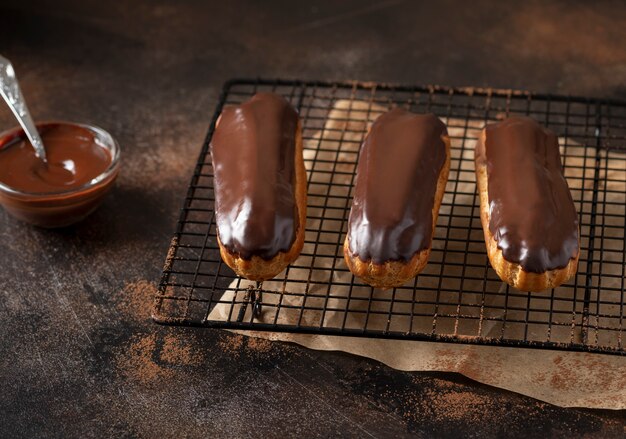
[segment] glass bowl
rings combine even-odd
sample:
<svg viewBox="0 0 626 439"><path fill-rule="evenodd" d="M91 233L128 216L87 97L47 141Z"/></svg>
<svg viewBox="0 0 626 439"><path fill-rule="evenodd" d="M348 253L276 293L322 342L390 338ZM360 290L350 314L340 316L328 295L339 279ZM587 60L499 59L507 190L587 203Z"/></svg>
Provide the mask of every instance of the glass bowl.
<svg viewBox="0 0 626 439"><path fill-rule="evenodd" d="M61 121L47 121L36 124L39 130L47 125L68 125L75 126L88 130L94 135L95 143L108 151L111 157L111 162L105 171L80 187L62 190L57 192L35 193L22 191L8 186L0 181L0 204L14 217L34 225L47 228L65 227L83 220L100 205L104 197L111 189L119 171L120 147L113 137L101 128L91 125ZM0 133L0 150L9 145L17 138L25 136L24 131L19 127Z"/></svg>

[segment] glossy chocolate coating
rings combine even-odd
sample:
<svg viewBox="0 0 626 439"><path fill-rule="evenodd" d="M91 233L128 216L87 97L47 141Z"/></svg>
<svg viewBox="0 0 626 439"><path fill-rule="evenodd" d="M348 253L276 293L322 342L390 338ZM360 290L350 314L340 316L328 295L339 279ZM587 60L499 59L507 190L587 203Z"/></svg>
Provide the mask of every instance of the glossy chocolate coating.
<svg viewBox="0 0 626 439"><path fill-rule="evenodd" d="M15 129L0 136L0 181L5 186L0 188L0 204L16 218L41 227L51 228L68 226L83 219L96 209L112 187L118 171L118 162L113 163L113 158L107 146L101 145L96 137L96 128L65 122L52 122L36 124L42 137L47 151L48 165L43 164L36 156L22 129ZM110 137L107 142L115 142Z"/></svg>
<svg viewBox="0 0 626 439"><path fill-rule="evenodd" d="M104 172L111 163L111 156L107 150L96 143L94 134L87 129L77 125L61 124L48 124L39 126L39 132L45 146L48 159L47 165L37 157L34 149L24 134L8 141L0 151L0 181L11 188L22 192L44 194L61 192L81 187Z"/></svg>
<svg viewBox="0 0 626 439"><path fill-rule="evenodd" d="M408 261L418 252L430 247L432 238L432 216L438 179L446 158L446 148L442 136L447 135L446 126L433 114L417 115L402 109L394 109L377 118L361 147L358 164L353 203L349 218L348 239L351 253L364 261L371 260L379 265L387 261Z"/></svg>
<svg viewBox="0 0 626 439"><path fill-rule="evenodd" d="M298 118L297 111L283 98L273 93L258 93L245 103L224 108L211 141L211 147L214 176L216 220L220 243L231 252L246 260L255 255L269 261L280 252L288 252L295 240L298 224L298 213L295 195L295 155Z"/></svg>
<svg viewBox="0 0 626 439"><path fill-rule="evenodd" d="M511 117L503 121L485 126L486 145L479 140L475 157L487 165L490 220L489 229L507 261L518 264L527 272L539 273L565 267L579 252L578 217L562 168L557 135L529 117Z"/></svg>

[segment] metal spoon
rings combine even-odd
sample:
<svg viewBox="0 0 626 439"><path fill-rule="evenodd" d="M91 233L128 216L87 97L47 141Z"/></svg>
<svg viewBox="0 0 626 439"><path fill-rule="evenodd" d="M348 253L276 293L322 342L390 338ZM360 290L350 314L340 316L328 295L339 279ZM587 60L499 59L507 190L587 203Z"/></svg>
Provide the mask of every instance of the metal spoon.
<svg viewBox="0 0 626 439"><path fill-rule="evenodd" d="M11 109L13 113L24 130L35 150L36 156L41 159L44 163L47 163L46 151L42 140L31 117L22 94L12 65L10 61L0 55L0 93Z"/></svg>

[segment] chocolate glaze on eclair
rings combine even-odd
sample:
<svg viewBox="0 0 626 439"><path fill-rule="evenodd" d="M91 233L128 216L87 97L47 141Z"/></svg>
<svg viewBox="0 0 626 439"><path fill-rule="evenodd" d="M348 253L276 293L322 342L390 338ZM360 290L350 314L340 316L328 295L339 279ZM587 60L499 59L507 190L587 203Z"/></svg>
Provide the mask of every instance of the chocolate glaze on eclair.
<svg viewBox="0 0 626 439"><path fill-rule="evenodd" d="M446 161L446 146L442 138L448 134L445 125L433 114L419 115L397 108L382 115L374 122L361 148L357 169L353 203L349 218L347 243L351 254L361 260L381 264L390 261L409 261L417 253L430 247L433 233L433 212L439 176Z"/></svg>
<svg viewBox="0 0 626 439"><path fill-rule="evenodd" d="M477 164L486 165L488 180L489 220L488 228L505 260L520 265L525 272L540 273L565 267L579 254L579 230L577 213L562 168L557 135L530 118L516 116L485 127L484 139L479 140L476 151Z"/></svg>
<svg viewBox="0 0 626 439"><path fill-rule="evenodd" d="M434 114L418 115L401 109L395 109L380 116L371 127L361 148L358 164L353 203L349 219L348 232L344 245L344 258L351 272L371 286L385 289L402 285L417 275L427 264L431 249L432 238L447 180L450 166L450 142L445 125Z"/></svg>
<svg viewBox="0 0 626 439"><path fill-rule="evenodd" d="M298 123L297 111L283 98L273 93L258 93L245 103L224 108L218 122L218 126L210 143L214 170L215 210L217 229L220 242L229 252L247 261L255 255L267 261L273 258L280 252L286 252L293 246L299 224L295 185L296 172L295 168L296 138Z"/></svg>

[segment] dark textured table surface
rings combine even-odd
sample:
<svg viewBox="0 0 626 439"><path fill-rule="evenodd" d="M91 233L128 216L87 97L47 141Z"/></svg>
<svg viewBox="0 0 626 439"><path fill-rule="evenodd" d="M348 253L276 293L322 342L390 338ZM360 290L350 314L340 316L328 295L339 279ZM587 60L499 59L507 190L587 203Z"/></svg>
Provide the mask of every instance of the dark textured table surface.
<svg viewBox="0 0 626 439"><path fill-rule="evenodd" d="M95 214L76 227L53 231L30 228L0 211L0 435L7 437L301 437L510 436L515 437L596 435L602 437L624 437L625 412L564 409L482 385L455 374L398 372L371 361L339 353L322 353L289 345L251 340L219 331L156 326L150 319L151 301L184 193L223 81L236 75L316 79L356 79L406 83L487 86L626 98L626 9L621 2L471 2L460 2L344 1L340 2L162 1L103 2L82 0L43 2L4 0L0 6L0 53L13 60L35 119L64 119L95 123L110 131L123 147L123 167L116 189ZM15 125L7 108L0 109L0 130Z"/></svg>

